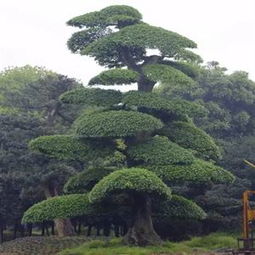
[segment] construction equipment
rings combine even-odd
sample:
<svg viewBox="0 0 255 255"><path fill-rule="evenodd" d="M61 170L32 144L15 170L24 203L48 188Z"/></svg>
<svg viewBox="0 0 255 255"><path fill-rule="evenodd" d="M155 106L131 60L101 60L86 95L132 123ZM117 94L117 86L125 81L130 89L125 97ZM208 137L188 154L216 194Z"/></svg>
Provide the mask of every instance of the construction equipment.
<svg viewBox="0 0 255 255"><path fill-rule="evenodd" d="M253 238L252 225L255 221L255 208L252 207L250 201L251 196L255 195L255 191L247 190L243 193L243 238L238 238L238 250L234 251L233 250L233 254L255 255L255 238ZM246 160L244 160L245 163L254 168L255 168L255 165L250 162Z"/></svg>

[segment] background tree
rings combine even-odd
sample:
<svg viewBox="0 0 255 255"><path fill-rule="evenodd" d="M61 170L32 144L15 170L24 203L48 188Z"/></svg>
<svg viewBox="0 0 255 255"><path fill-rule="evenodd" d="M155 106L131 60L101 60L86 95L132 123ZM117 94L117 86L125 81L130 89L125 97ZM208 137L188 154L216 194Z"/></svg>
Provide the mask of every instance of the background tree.
<svg viewBox="0 0 255 255"><path fill-rule="evenodd" d="M57 190L61 191L61 186L65 182L69 175L74 173L74 169L67 165L56 160L53 160L43 155L32 153L28 149L27 144L29 140L40 135L65 132L74 118L77 107L70 107L66 110L64 105L60 103L58 96L69 89L80 87L74 80L38 67L25 66L5 70L0 75L1 98L0 107L0 158L1 202L1 226L6 226L14 225L14 238L19 227L23 232L23 228L20 223L23 212L36 201L41 200L43 196L42 191L47 196L52 196Z"/></svg>
<svg viewBox="0 0 255 255"><path fill-rule="evenodd" d="M160 243L160 238L154 230L152 222L152 212L158 212L153 208L158 200L163 204L158 206L159 214L171 217L171 212L176 204L183 205L197 213L196 217L201 218L205 216L202 210L192 203L183 198L171 199L171 191L170 187L173 183L192 182L233 182L233 175L209 161L219 157L219 151L213 140L205 133L196 127L189 118L194 114L203 114L204 107L182 100L169 101L151 92L157 81L177 81L185 87L193 87L195 83L185 72L193 73L191 61L195 62L200 61L200 57L187 49L196 47L195 43L184 37L172 32L145 24L141 20L141 14L133 8L128 6L110 6L98 12L89 13L72 19L67 23L85 29L72 36L68 43L69 47L74 51L94 57L100 64L113 69L106 71L91 79L90 85L99 84L104 85L137 82L139 91L131 91L124 94L118 91L89 88L78 89L63 94L60 99L66 103L88 104L99 108L93 111L83 113L74 124L74 133L69 136L56 136L40 137L32 141L30 145L32 149L60 158L83 158L83 160L92 162L99 157L103 158L101 168L106 162L111 165L109 158L113 158L120 154L124 160L122 168L118 166L115 171L106 176L97 183L88 194L88 203L94 205L102 203L108 204L116 200L120 203L134 209L125 240L128 244L144 245ZM53 200L57 203L53 210L60 213L52 214L52 210L47 210L42 218L38 217L46 209L49 202L45 201L34 206L27 211L23 219L26 223L56 217L63 217L73 215L73 198L60 197ZM160 54L151 56L147 54L149 49L158 49ZM181 205L176 213L185 214L186 210L181 210ZM124 195L125 199L117 199L118 195ZM184 132L188 140L182 139ZM65 204L61 203L59 199L65 199Z"/></svg>
<svg viewBox="0 0 255 255"><path fill-rule="evenodd" d="M226 73L226 68L220 66L218 62L212 61L205 66L200 68L199 74L196 79L198 83L197 87L189 91L177 90L172 90L168 84L161 84L156 91L172 100L178 98L183 98L202 104L207 110L208 114L203 117L199 116L194 119L196 124L216 139L217 144L220 146L222 153L222 158L216 162L233 173L237 176L236 182L230 186L221 185L213 187L213 192L207 191L204 197L199 194L196 201L207 210L209 216L205 224L207 231L221 229L225 229L234 225L238 227L241 221L242 194L245 189L254 189L254 173L243 163L243 159L247 159L254 162L254 111L254 107L255 83L249 78L247 73L240 71L229 74Z"/></svg>

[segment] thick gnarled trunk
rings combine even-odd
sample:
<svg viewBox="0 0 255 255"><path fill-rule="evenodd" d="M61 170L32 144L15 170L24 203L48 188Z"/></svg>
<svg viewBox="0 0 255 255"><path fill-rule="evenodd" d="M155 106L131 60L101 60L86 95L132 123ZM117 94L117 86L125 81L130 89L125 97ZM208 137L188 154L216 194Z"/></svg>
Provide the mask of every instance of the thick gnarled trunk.
<svg viewBox="0 0 255 255"><path fill-rule="evenodd" d="M144 195L139 194L135 196L134 211L134 218L132 223L125 237L124 238L125 243L140 246L152 245L156 245L161 243L161 240L157 233L154 231L151 215L151 200L148 196L144 194Z"/></svg>
<svg viewBox="0 0 255 255"><path fill-rule="evenodd" d="M58 236L61 237L74 235L74 229L72 224L70 220L71 219L55 219L54 222ZM58 193L56 187L51 187L51 185L44 185L44 192L47 199L58 195Z"/></svg>
<svg viewBox="0 0 255 255"><path fill-rule="evenodd" d="M71 223L70 219L55 219L54 221L57 232L57 233L59 237L70 236L74 235L74 229Z"/></svg>

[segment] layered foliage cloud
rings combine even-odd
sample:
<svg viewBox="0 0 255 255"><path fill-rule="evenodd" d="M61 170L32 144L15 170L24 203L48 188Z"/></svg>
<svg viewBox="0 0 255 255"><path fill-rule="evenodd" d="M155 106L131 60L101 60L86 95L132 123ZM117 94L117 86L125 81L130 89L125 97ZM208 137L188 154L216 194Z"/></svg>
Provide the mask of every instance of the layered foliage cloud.
<svg viewBox="0 0 255 255"><path fill-rule="evenodd" d="M95 185L97 183L104 177L117 169L115 168L109 167L107 168L100 167L96 168L93 168L89 169L77 174L77 175L71 177L65 185L64 188L64 192L67 193L77 193L85 193L90 191Z"/></svg>
<svg viewBox="0 0 255 255"><path fill-rule="evenodd" d="M142 132L151 132L158 129L162 128L163 126L162 122L158 119L150 115L133 111L125 111L121 110L119 111L113 111L101 112L88 115L89 114L85 114L78 119L76 126L76 131L77 135L85 137L121 137L134 136Z"/></svg>
<svg viewBox="0 0 255 255"><path fill-rule="evenodd" d="M180 116L184 116L188 115L189 117L198 116L206 116L207 110L201 105L197 103L188 101L183 99L176 99L170 100L159 95L155 93L138 91L129 91L124 94L122 101L125 105L130 106L134 106L147 109L165 113L165 114L169 114L169 117L173 115Z"/></svg>
<svg viewBox="0 0 255 255"><path fill-rule="evenodd" d="M75 160L86 161L95 159L99 157L106 157L112 154L113 152L112 148L107 147L103 144L99 143L91 143L91 141L81 140L75 137L67 135L54 135L50 136L42 136L32 140L29 144L31 150L46 154L49 156L62 160Z"/></svg>
<svg viewBox="0 0 255 255"><path fill-rule="evenodd" d="M194 53L185 49L186 48L195 48L196 44L192 41L178 34L158 27L154 27L143 23L144 24L137 24L130 26L124 28L117 32L110 34L106 37L101 38L98 40L93 42L83 49L82 54L92 56L99 60L99 63L104 61L103 57L106 53L110 56L119 55L115 48L119 47L125 47L143 49L159 49L162 55L169 58L177 56L180 59L184 60L201 61L201 58Z"/></svg>
<svg viewBox="0 0 255 255"><path fill-rule="evenodd" d="M173 122L167 126L161 131L163 135L167 136L171 140L185 148L194 150L196 155L204 159L211 159L216 160L220 158L220 152L218 147L212 138L202 130L198 128L192 123L177 121L178 122Z"/></svg>
<svg viewBox="0 0 255 255"><path fill-rule="evenodd" d="M89 28L92 27L103 27L117 25L122 22L128 22L127 26L128 24L129 26L131 21L136 23L137 22L142 19L142 15L134 8L129 6L121 5L118 5L114 6L110 6L103 9L101 11L97 11L89 13L73 18L67 22L67 24L72 26L76 26L80 28L85 27Z"/></svg>
<svg viewBox="0 0 255 255"><path fill-rule="evenodd" d="M60 98L62 102L66 103L75 104L81 104L94 106L98 106L107 107L120 103L122 98L122 94L120 91L112 90L105 90L97 88L91 88L89 89L83 88L80 89L72 90L62 94Z"/></svg>
<svg viewBox="0 0 255 255"><path fill-rule="evenodd" d="M97 183L92 190L89 195L89 200L92 202L98 202L103 200L111 195L111 194L123 192L130 193L147 193L153 196L158 196L164 198L171 198L171 192L170 188L163 183L160 178L150 171L140 168L129 168L127 169L118 170L110 174Z"/></svg>
<svg viewBox="0 0 255 255"><path fill-rule="evenodd" d="M127 151L129 157L136 161L141 163L150 165L151 164L163 165L172 164L191 164L195 159L191 152L168 140L168 137L156 136L145 142L134 146L130 146Z"/></svg>
<svg viewBox="0 0 255 255"><path fill-rule="evenodd" d="M89 203L87 194L72 194L58 197L54 197L43 201L36 204L29 208L25 213L22 220L25 223L31 223L42 222L48 220L60 219L64 219L72 217L84 215L87 213L91 212L92 209Z"/></svg>
<svg viewBox="0 0 255 255"><path fill-rule="evenodd" d="M187 181L194 183L206 183L210 182L215 183L232 183L235 179L233 175L229 172L220 167L213 164L213 163L202 160L195 159L192 164L186 165L147 165L146 167L157 174L160 178L166 182L171 183L182 183Z"/></svg>
<svg viewBox="0 0 255 255"><path fill-rule="evenodd" d="M173 67L167 65L161 64L156 64L152 65L149 65L144 67L144 72L148 77L151 80L157 82L167 83L171 83L176 82L180 86L184 86L191 87L195 86L195 82L188 76L184 73Z"/></svg>
<svg viewBox="0 0 255 255"><path fill-rule="evenodd" d="M104 71L102 72L98 75L94 77L89 81L89 85L117 85L128 84L137 82L139 77L139 73L135 71L127 69L115 68L115 69Z"/></svg>
<svg viewBox="0 0 255 255"><path fill-rule="evenodd" d="M200 220L205 219L207 215L206 214L202 208L200 207L195 203L181 196L173 195L171 200L161 201L157 206L154 213L155 217L168 220L170 221L174 218L185 219L191 219Z"/></svg>

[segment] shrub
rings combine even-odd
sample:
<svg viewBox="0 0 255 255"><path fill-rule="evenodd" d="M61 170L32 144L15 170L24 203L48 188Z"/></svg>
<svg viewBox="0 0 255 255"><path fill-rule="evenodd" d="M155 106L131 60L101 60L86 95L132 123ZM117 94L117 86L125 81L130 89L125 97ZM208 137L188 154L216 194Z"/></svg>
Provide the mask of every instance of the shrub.
<svg viewBox="0 0 255 255"><path fill-rule="evenodd" d="M154 196L159 196L167 198L170 198L171 196L170 188L165 185L155 174L145 169L137 168L129 168L115 171L107 176L97 183L89 194L89 200L92 202L97 202L102 200L114 193L126 192L127 193L148 193Z"/></svg>
<svg viewBox="0 0 255 255"><path fill-rule="evenodd" d="M150 132L159 129L163 126L162 122L158 119L150 115L142 113L130 111L112 111L102 112L91 114L86 114L81 117L77 123L76 128L76 132L79 136L88 137L122 137L133 136L139 133L144 132Z"/></svg>

